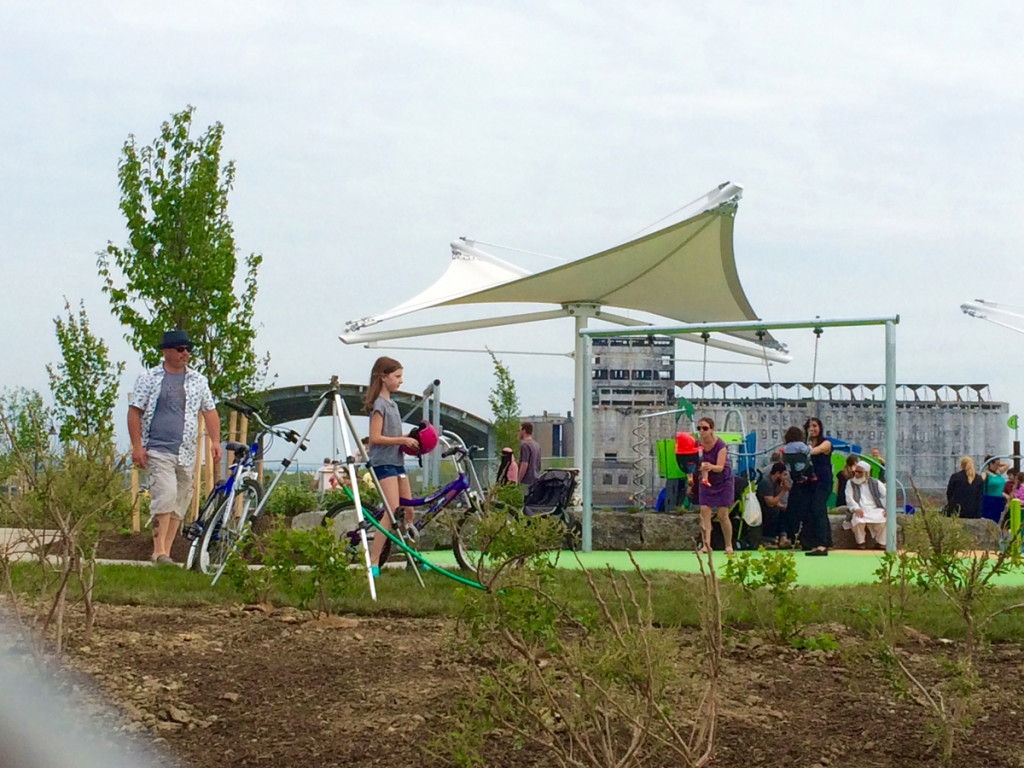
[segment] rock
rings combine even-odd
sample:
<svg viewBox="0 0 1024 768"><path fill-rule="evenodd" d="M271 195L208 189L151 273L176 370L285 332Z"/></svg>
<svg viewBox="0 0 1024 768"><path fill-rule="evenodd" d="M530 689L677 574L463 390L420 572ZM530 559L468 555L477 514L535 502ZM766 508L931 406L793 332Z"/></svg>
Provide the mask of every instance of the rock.
<svg viewBox="0 0 1024 768"><path fill-rule="evenodd" d="M237 702L240 698L240 694L233 692L227 692L222 694L219 698L233 703Z"/></svg>
<svg viewBox="0 0 1024 768"><path fill-rule="evenodd" d="M291 519L291 528L298 530L310 530L320 527L325 515L325 511L313 511L294 515Z"/></svg>
<svg viewBox="0 0 1024 768"><path fill-rule="evenodd" d="M192 719L188 713L182 709L171 705L168 710L169 720L180 724L188 724Z"/></svg>
<svg viewBox="0 0 1024 768"><path fill-rule="evenodd" d="M248 604L242 607L242 612L260 612L268 615L274 613L275 609L270 603L262 602L260 603L252 604Z"/></svg>
<svg viewBox="0 0 1024 768"><path fill-rule="evenodd" d="M334 629L353 628L359 626L359 620L353 617L333 616L328 615L311 621L306 625L311 628L322 629Z"/></svg>
<svg viewBox="0 0 1024 768"><path fill-rule="evenodd" d="M903 629L908 639L921 645L927 645L931 642L931 638L927 635L909 626L905 625Z"/></svg>

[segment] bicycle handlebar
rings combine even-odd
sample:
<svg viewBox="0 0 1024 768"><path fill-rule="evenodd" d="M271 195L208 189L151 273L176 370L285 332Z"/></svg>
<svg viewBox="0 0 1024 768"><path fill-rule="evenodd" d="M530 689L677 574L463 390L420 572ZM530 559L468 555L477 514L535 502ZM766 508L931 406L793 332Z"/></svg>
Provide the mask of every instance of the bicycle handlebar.
<svg viewBox="0 0 1024 768"><path fill-rule="evenodd" d="M256 406L241 400L226 400L222 403L227 407L240 413L248 418L254 418L264 430L276 436L280 437L293 444L299 444L300 434L292 429L280 429L272 426L266 423L259 413ZM308 446L307 442L303 441L299 447L303 451L307 450Z"/></svg>

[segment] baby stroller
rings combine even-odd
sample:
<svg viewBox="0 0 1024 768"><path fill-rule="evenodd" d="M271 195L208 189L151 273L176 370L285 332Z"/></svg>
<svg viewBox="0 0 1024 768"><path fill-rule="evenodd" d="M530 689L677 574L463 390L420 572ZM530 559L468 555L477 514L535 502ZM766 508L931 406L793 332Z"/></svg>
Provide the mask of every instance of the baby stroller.
<svg viewBox="0 0 1024 768"><path fill-rule="evenodd" d="M571 539L578 535L578 525L570 511L571 500L576 486L576 477L574 473L558 469L551 469L542 473L525 493L523 514L528 517L551 516L559 520L564 524Z"/></svg>

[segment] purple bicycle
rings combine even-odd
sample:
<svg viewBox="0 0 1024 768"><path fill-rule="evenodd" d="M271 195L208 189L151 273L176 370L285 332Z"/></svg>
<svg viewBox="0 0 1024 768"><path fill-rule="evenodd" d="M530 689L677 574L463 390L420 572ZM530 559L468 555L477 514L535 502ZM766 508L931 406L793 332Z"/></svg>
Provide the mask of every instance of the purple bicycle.
<svg viewBox="0 0 1024 768"><path fill-rule="evenodd" d="M427 509L406 533L416 538L421 530L445 510L452 506L456 514L452 535L453 552L460 567L467 570L475 570L479 556L470 547L471 533L483 512L481 485L470 457L471 450L457 434L445 431L441 440L450 446L441 455L443 459L452 459L459 475L445 486L422 498L400 499L400 506ZM346 533L349 553L354 557L359 557L361 544L360 533L365 529L369 539L376 534L376 528L369 522L365 522ZM322 525L333 525L334 519L341 515L354 515L355 509L354 499L349 498L336 503L329 508L323 520ZM386 512L382 503L373 508L364 507L364 515L372 514L375 520L380 521ZM380 561L385 562L390 554L392 543L390 539L385 542Z"/></svg>

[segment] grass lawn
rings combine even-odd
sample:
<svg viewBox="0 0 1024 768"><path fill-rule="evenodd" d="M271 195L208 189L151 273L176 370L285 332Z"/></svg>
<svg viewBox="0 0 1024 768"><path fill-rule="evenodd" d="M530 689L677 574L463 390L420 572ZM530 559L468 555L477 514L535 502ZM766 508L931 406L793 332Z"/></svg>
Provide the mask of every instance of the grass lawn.
<svg viewBox="0 0 1024 768"><path fill-rule="evenodd" d="M818 587L865 584L872 584L877 580L874 574L882 551L833 551L826 557L807 557L797 550L794 554L798 573L798 582L801 586ZM679 551L641 551L632 553L639 564L645 571L663 570L685 573L700 573L695 553ZM589 569L602 569L609 566L617 570L633 570L626 551L596 551L588 553L578 553L581 562ZM450 551L437 551L424 554L429 561L442 565L454 565L456 560ZM1017 571L1003 576L994 581L1001 586L1024 586L1024 572ZM559 558L559 566L567 568L578 568L577 560L568 551ZM726 556L723 552L715 552L715 563L719 569L724 567Z"/></svg>

